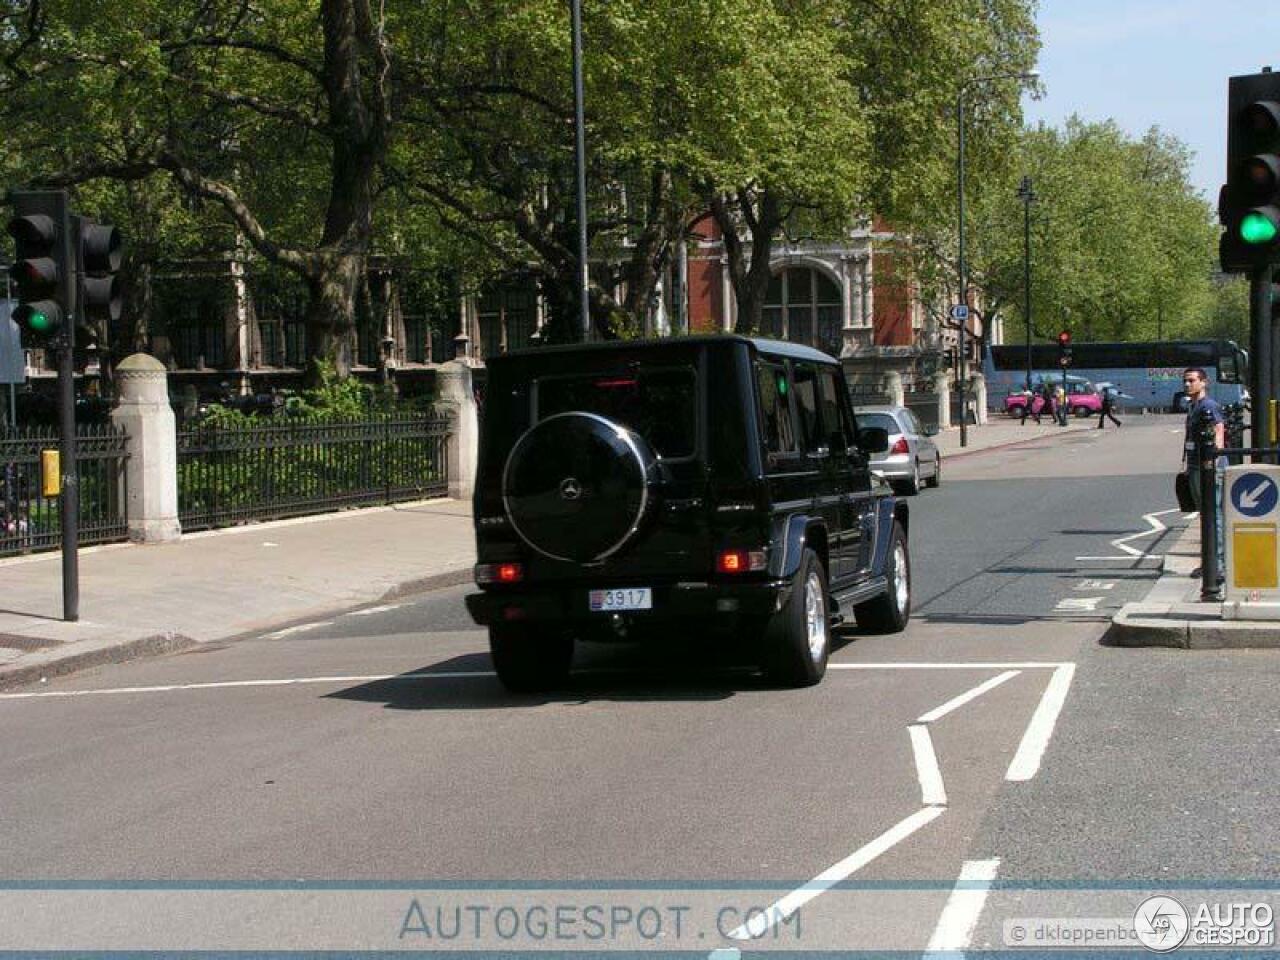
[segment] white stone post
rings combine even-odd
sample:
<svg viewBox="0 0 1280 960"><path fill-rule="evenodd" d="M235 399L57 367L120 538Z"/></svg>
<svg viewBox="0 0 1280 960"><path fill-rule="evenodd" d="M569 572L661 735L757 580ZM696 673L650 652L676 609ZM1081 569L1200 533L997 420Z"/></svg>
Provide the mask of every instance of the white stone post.
<svg viewBox="0 0 1280 960"><path fill-rule="evenodd" d="M904 405L905 394L902 376L900 372L891 370L886 373L885 378L885 390L889 397L890 404L900 406Z"/></svg>
<svg viewBox="0 0 1280 960"><path fill-rule="evenodd" d="M939 371L934 377L934 389L937 396L938 410L938 426L940 430L948 429L951 425L951 382L949 374L945 371Z"/></svg>
<svg viewBox="0 0 1280 960"><path fill-rule="evenodd" d="M473 495L477 469L479 436L478 413L473 390L472 371L465 359L461 358L442 365L437 373L440 400L437 405L438 412L449 418L451 431L447 447L450 498L468 499Z"/></svg>
<svg viewBox="0 0 1280 960"><path fill-rule="evenodd" d="M166 368L156 358L139 352L128 357L117 366L115 374L120 398L112 414L113 423L127 433L129 458L126 465L127 490L126 511L130 541L138 542L165 542L179 539L181 532L178 517L176 438L175 419L169 403Z"/></svg>
<svg viewBox="0 0 1280 960"><path fill-rule="evenodd" d="M988 423L988 393L984 375L975 371L971 377L973 401L977 423L981 425Z"/></svg>

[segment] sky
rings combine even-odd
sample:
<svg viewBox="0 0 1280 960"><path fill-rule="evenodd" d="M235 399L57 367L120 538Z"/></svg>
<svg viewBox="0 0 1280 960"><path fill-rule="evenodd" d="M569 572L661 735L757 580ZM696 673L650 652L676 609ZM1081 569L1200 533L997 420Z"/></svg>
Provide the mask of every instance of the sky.
<svg viewBox="0 0 1280 960"><path fill-rule="evenodd" d="M1044 94L1039 100L1023 99L1027 122L1043 121L1056 127L1074 112L1089 121L1113 120L1135 138L1154 125L1178 138L1193 151L1191 182L1213 205L1225 176L1227 77L1255 73L1268 64L1280 72L1280 21L1267 12L1277 10L1270 0L1041 0L1038 19L1042 45L1038 67Z"/></svg>

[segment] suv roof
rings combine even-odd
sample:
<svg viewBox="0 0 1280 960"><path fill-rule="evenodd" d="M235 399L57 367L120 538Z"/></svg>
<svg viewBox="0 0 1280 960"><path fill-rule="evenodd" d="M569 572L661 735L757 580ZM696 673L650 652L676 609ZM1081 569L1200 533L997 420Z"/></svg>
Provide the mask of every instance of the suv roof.
<svg viewBox="0 0 1280 960"><path fill-rule="evenodd" d="M502 356L523 358L584 351L603 352L669 347L692 346L706 344L747 343L761 353L827 363L838 363L837 359L828 354L802 344L759 337L750 337L737 334L700 334L700 335L632 340L619 340L546 346L528 347L510 351Z"/></svg>

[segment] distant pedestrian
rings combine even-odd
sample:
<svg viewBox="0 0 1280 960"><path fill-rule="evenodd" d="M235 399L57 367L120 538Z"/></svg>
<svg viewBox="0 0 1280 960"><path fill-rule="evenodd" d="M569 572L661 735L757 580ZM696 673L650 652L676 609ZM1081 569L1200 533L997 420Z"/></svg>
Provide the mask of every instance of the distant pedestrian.
<svg viewBox="0 0 1280 960"><path fill-rule="evenodd" d="M1036 419L1036 423L1040 423L1043 416L1049 416L1051 423L1056 417L1055 390L1049 383L1045 382L1041 387L1042 406Z"/></svg>
<svg viewBox="0 0 1280 960"><path fill-rule="evenodd" d="M1033 416L1037 424L1041 421L1039 415L1034 409L1036 395L1029 383L1022 389L1022 403L1020 424L1024 426L1028 416Z"/></svg>
<svg viewBox="0 0 1280 960"><path fill-rule="evenodd" d="M1103 430L1105 419L1110 419L1117 427L1121 426L1121 422L1114 415L1113 411L1114 405L1118 392L1113 387L1107 386L1103 386L1101 393L1101 411L1097 428Z"/></svg>

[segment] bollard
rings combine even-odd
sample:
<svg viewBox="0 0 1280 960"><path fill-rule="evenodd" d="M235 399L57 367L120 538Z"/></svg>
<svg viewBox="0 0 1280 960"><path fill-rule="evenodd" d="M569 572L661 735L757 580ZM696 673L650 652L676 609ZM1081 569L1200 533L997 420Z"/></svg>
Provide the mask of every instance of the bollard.
<svg viewBox="0 0 1280 960"><path fill-rule="evenodd" d="M1199 475L1200 487L1200 508L1202 601L1217 600L1220 586L1217 551L1217 533L1216 458L1217 452L1214 423L1211 417L1202 412L1196 431L1197 448L1195 454L1200 465Z"/></svg>

